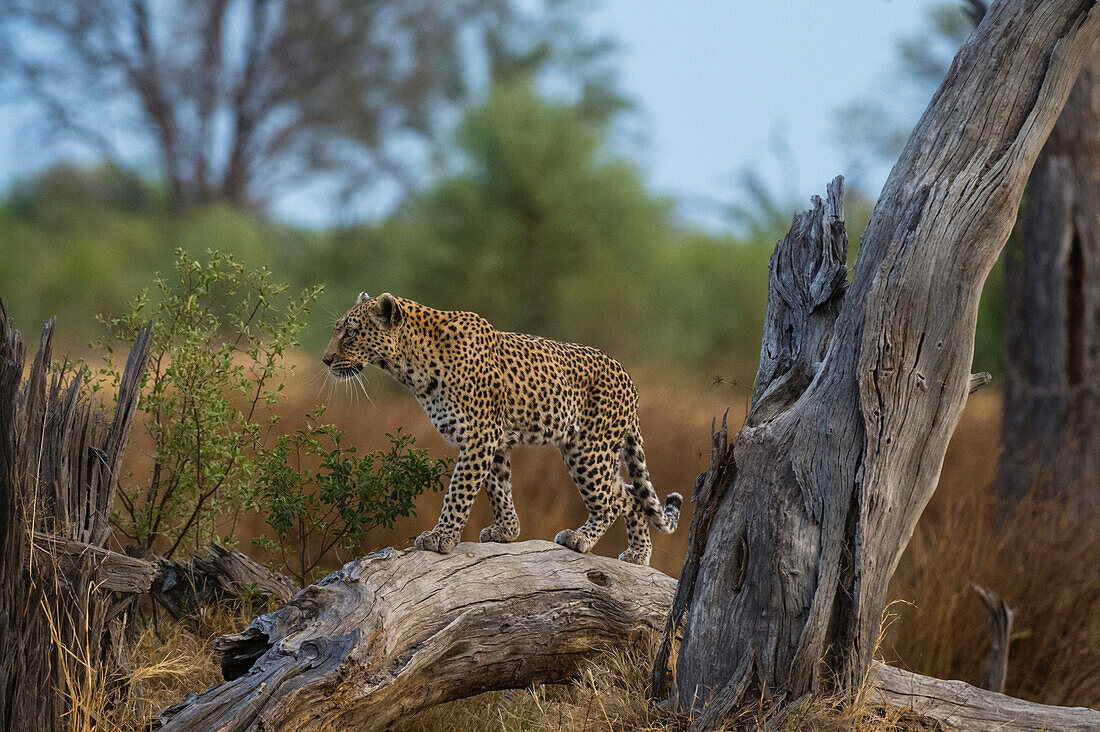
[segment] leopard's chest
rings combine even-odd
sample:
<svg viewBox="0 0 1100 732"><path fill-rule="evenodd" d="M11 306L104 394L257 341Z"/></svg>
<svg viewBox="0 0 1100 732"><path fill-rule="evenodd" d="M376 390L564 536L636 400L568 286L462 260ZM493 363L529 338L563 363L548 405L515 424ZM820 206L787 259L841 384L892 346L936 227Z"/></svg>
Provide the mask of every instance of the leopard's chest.
<svg viewBox="0 0 1100 732"><path fill-rule="evenodd" d="M424 409L430 421L448 443L457 446L462 443L463 428L461 416L441 391L439 393L429 394L418 396L418 401Z"/></svg>

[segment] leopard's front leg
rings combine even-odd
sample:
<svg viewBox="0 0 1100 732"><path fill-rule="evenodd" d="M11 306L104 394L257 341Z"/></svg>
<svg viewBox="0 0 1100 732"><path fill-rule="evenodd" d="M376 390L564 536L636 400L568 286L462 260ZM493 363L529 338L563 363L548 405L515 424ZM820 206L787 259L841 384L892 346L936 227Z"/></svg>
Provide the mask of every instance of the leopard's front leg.
<svg viewBox="0 0 1100 732"><path fill-rule="evenodd" d="M414 543L417 548L446 554L451 552L460 540L462 530L467 522L474 499L488 475L495 442L490 440L478 440L470 445L462 447L444 501L440 517L436 527L418 536Z"/></svg>
<svg viewBox="0 0 1100 732"><path fill-rule="evenodd" d="M510 447L506 444L501 444L494 452L489 478L486 483L487 491L494 517L494 523L480 531L480 542L496 542L505 543L513 541L518 537L520 529L519 520L513 502L511 488Z"/></svg>

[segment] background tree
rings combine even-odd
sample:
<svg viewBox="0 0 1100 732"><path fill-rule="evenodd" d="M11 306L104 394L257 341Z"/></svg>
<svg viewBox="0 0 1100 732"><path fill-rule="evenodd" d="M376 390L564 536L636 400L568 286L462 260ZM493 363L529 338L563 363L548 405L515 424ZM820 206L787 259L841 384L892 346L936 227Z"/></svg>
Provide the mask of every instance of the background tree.
<svg viewBox="0 0 1100 732"><path fill-rule="evenodd" d="M1063 497L1075 508L1100 508L1100 354L1100 47L1094 47L1031 174L1020 219L1005 256L1005 345L1007 378L1004 395L1003 450L998 468L999 497L1018 500L1033 490Z"/></svg>
<svg viewBox="0 0 1100 732"><path fill-rule="evenodd" d="M0 47L18 83L15 90L35 100L47 141L67 136L92 146L104 159L125 166L134 160L139 143L152 152L176 208L220 199L241 207L261 206L275 193L311 178L352 192L370 183L408 184L413 176L409 143L433 139L453 116L452 109L488 80L550 69L571 82L581 106L590 114L608 114L622 105L607 66L600 61L610 48L605 41L589 41L577 28L584 6L574 0L551 0L522 6L509 0L464 0L444 3L422 0L363 2L356 0L198 0L186 3L157 3L146 0L0 0Z"/></svg>

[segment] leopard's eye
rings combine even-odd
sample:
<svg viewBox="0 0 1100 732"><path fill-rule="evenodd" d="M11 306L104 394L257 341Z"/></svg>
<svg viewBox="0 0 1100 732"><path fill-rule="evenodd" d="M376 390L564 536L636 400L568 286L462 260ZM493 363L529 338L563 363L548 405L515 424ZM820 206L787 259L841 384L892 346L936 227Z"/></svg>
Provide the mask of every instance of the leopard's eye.
<svg viewBox="0 0 1100 732"><path fill-rule="evenodd" d="M358 330L353 328L345 328L344 338L349 340L355 338L358 334Z"/></svg>

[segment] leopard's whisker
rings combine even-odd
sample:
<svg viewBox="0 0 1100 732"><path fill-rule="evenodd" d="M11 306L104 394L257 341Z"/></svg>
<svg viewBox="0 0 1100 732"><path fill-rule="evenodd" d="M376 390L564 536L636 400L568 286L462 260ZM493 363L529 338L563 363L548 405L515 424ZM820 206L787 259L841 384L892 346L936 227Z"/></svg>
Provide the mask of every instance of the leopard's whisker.
<svg viewBox="0 0 1100 732"><path fill-rule="evenodd" d="M350 383L350 379L345 377L341 379L342 389L343 387L345 394L345 399L350 402L352 401L351 397L353 394L356 398L355 402L358 403L357 396L354 391Z"/></svg>
<svg viewBox="0 0 1100 732"><path fill-rule="evenodd" d="M363 372L360 372L355 375L355 380L362 392L366 399L370 402L372 406L376 406L369 394L366 387L363 382Z"/></svg>

